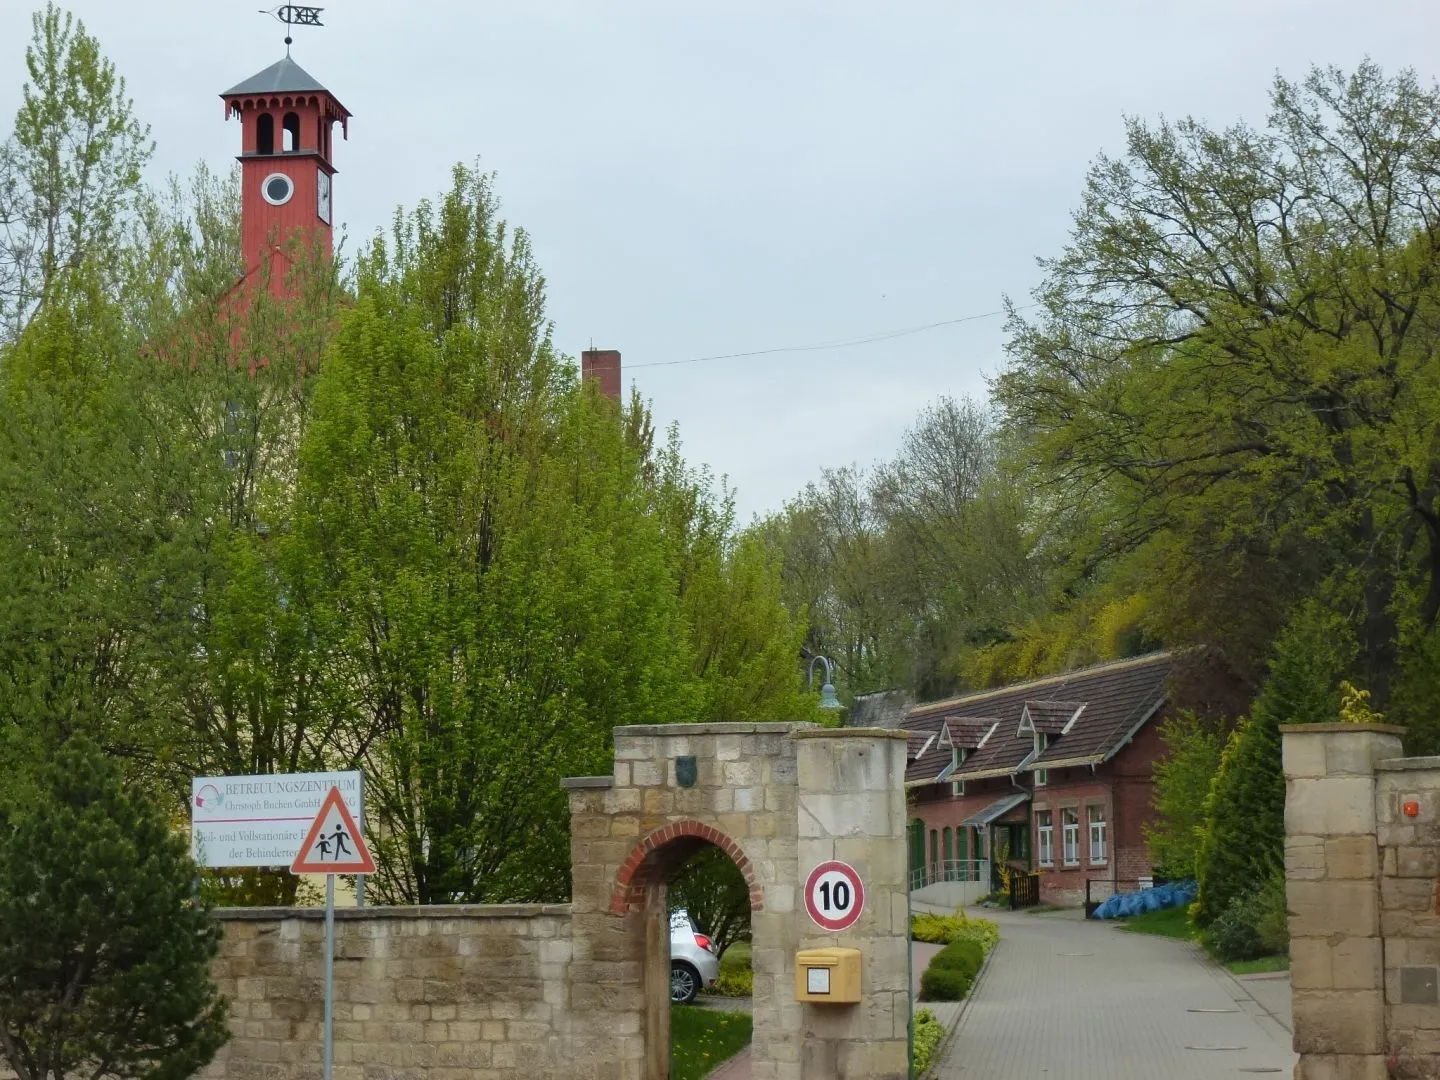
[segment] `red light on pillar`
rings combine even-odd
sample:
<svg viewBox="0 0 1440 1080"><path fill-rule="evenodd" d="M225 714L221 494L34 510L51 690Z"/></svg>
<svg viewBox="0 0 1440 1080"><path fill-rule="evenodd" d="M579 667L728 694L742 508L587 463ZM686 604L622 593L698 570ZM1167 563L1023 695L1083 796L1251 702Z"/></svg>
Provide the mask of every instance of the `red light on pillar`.
<svg viewBox="0 0 1440 1080"><path fill-rule="evenodd" d="M1420 807L1418 801L1410 800L1412 801L1405 801L1402 805L1402 811L1405 816L1411 818L1419 817Z"/></svg>

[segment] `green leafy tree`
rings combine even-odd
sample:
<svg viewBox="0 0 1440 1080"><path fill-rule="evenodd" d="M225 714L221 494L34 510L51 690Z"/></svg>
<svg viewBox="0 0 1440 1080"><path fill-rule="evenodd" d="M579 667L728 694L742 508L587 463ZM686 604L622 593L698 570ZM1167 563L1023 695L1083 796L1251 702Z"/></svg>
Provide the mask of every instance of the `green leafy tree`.
<svg viewBox="0 0 1440 1080"><path fill-rule="evenodd" d="M0 751L16 767L0 776L0 788L77 732L88 734L166 805L183 806L190 775L365 767L376 799L383 896L411 899L560 898L569 882L560 775L604 768L611 725L627 721L809 717L814 703L801 689L803 619L785 606L774 552L736 528L731 498L681 459L676 433L658 450L643 402L619 409L584 387L550 345L541 279L525 239L498 219L487 179L461 169L443 202L423 205L365 253L342 289L342 266L294 242L279 300L263 278L241 287L237 177L207 172L152 192L138 181L149 147L117 74L83 26L52 5L36 17L25 103L0 158L0 539ZM296 893L288 873L207 875L207 894L234 902L287 903Z"/></svg>
<svg viewBox="0 0 1440 1080"><path fill-rule="evenodd" d="M0 1053L19 1080L59 1080L71 1076L125 1080L184 1080L209 1063L228 1037L225 1006L210 978L210 964L218 949L219 927L194 897L194 867L182 841L146 795L126 788L115 765L87 740L67 742L36 779L25 806L11 806L0 828Z"/></svg>
<svg viewBox="0 0 1440 1080"><path fill-rule="evenodd" d="M670 549L669 560L674 568L681 614L688 629L692 673L698 682L697 720L732 721L814 718L817 698L805 692L797 675L806 627L803 615L786 607L779 556L755 533L736 530L733 499L727 490L716 497L709 473L687 467L680 452L677 431L672 428L667 445L657 453L646 453L645 473L651 478L651 514L657 518ZM630 419L641 425L631 441L643 450L651 444L648 413L637 399L630 408Z"/></svg>
<svg viewBox="0 0 1440 1080"><path fill-rule="evenodd" d="M1354 662L1357 650L1349 620L1315 602L1306 602L1291 619L1277 641L1270 674L1253 705L1250 719L1243 721L1230 736L1205 804L1205 831L1196 862L1199 890L1193 913L1198 925L1207 926L1221 915L1233 899L1254 890L1278 868L1283 867L1285 794L1280 729L1282 724L1338 722L1341 704L1340 682Z"/></svg>
<svg viewBox="0 0 1440 1080"><path fill-rule="evenodd" d="M179 810L194 774L296 771L322 767L331 759L330 718L317 696L315 633L297 568L293 518L297 454L318 362L339 295L333 267L304 250L295 252L291 300L276 303L263 288L247 298L234 292L234 193L228 182L202 173L188 192L176 185L165 200L146 200L138 226L126 235L116 274L99 275L87 264L56 279L45 304L0 360L0 399L8 419L0 435L0 559L9 586L0 598L0 739L40 760L71 732L82 731L133 765L135 775ZM230 897L277 903L293 899L295 879L286 873L250 873Z"/></svg>
<svg viewBox="0 0 1440 1080"><path fill-rule="evenodd" d="M543 285L523 233L512 234L499 218L488 178L458 167L453 186L437 204L423 203L361 255L356 298L325 361L301 455L299 533L306 547L306 589L330 664L324 690L330 710L346 719L335 747L366 768L368 807L382 868L374 883L386 900L416 902L548 899L565 895L568 881L567 814L559 779L607 768L612 725L692 718L702 698L691 669L669 545L652 507L645 458L612 403L582 385L552 349L543 312Z"/></svg>
<svg viewBox="0 0 1440 1080"><path fill-rule="evenodd" d="M1139 557L1152 571L1146 627L1164 641L1212 643L1251 677L1294 604L1322 588L1351 590L1359 653L1358 674L1384 707L1407 649L1422 650L1440 612L1440 477L1436 307L1440 279L1440 92L1405 71L1391 78L1368 62L1352 72L1314 70L1301 83L1277 78L1265 127L1129 120L1125 154L1095 162L1065 252L1046 262L1037 316L1011 319L1010 365L994 386L1007 422L1026 434L1027 458L1051 506L1086 525L1068 535L1066 590L1082 593L1104 566Z"/></svg>
<svg viewBox="0 0 1440 1080"><path fill-rule="evenodd" d="M134 118L124 82L97 42L74 16L51 3L32 17L33 35L25 55L28 76L12 136L0 146L0 340L13 339L60 276L87 263L100 270L110 267L127 214L135 207L141 170L153 151L147 128Z"/></svg>
<svg viewBox="0 0 1440 1080"><path fill-rule="evenodd" d="M737 941L749 940L751 929L751 908L750 887L736 864L719 848L707 846L691 858L677 871L668 884L668 897L671 909L685 909L702 931L711 938L716 954L720 956Z"/></svg>
<svg viewBox="0 0 1440 1080"><path fill-rule="evenodd" d="M1026 483L1001 465L1005 438L986 409L970 401L941 398L921 412L896 456L871 470L832 469L755 530L782 558L786 604L807 613L806 652L830 656L839 667L841 692L855 693L898 686L921 698L945 695L969 681L972 654L1011 637L1015 629L1044 610L1045 577L1030 526L1031 508Z"/></svg>
<svg viewBox="0 0 1440 1080"><path fill-rule="evenodd" d="M1165 721L1159 732L1167 748L1165 758L1155 764L1153 802L1157 817L1145 830L1152 862L1161 873L1171 878L1189 878L1194 876L1199 852L1205 833L1205 806L1226 745L1226 732L1190 713L1182 713Z"/></svg>

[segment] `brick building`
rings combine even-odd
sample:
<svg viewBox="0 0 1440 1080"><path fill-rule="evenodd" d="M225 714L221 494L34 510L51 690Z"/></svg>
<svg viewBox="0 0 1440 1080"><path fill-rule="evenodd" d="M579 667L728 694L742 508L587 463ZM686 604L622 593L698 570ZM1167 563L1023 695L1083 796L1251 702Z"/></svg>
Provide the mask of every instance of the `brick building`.
<svg viewBox="0 0 1440 1080"><path fill-rule="evenodd" d="M1104 880L1096 895L1131 886L1151 869L1142 827L1152 818L1152 769L1165 750L1157 729L1171 702L1175 659L1170 653L1156 653L909 708L899 724L909 733L907 771L911 888L990 875L998 864L1039 873L1043 903L1082 903L1088 879Z"/></svg>

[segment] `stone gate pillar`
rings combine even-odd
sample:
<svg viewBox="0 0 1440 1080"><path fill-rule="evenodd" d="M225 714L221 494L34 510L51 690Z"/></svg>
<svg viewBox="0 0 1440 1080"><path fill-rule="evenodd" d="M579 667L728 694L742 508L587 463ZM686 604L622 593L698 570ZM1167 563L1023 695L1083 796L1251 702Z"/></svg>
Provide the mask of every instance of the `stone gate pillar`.
<svg viewBox="0 0 1440 1080"><path fill-rule="evenodd" d="M862 955L862 1004L853 1006L796 1004L799 1011L801 1080L904 1080L908 1076L909 992L909 921L904 780L907 733L899 730L857 729L799 730L792 736L798 743L798 874L796 889L798 948L841 946L859 949ZM863 913L851 930L829 933L811 920L804 910L803 884L813 868L832 859L849 863L858 871L866 889ZM786 969L793 972L793 954Z"/></svg>
<svg viewBox="0 0 1440 1080"><path fill-rule="evenodd" d="M1285 855L1291 946L1295 1050L1301 1055L1296 1080L1387 1080L1387 1034L1384 949L1381 921L1381 865L1377 835L1377 762L1401 755L1400 729L1388 726L1335 723L1282 727L1285 786Z"/></svg>
<svg viewBox="0 0 1440 1080"><path fill-rule="evenodd" d="M750 1068L751 1080L905 1080L908 1072L908 915L904 732L879 729L820 729L812 725L739 723L616 727L614 774L565 780L571 804L572 899L570 980L566 989L569 1046L577 1080L662 1080L669 1075L667 882L686 861L709 844L728 855L750 887L754 1024ZM812 1005L795 1000L795 952L822 946L853 947L863 954L860 1004ZM865 886L864 906L855 924L839 934L824 930L806 914L802 887L814 867L833 859L852 864Z"/></svg>

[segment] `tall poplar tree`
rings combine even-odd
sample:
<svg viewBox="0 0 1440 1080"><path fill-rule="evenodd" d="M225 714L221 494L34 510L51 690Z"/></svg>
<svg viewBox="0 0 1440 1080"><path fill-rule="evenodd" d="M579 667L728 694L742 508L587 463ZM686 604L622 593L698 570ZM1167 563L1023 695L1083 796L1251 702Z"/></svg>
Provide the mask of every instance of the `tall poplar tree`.
<svg viewBox="0 0 1440 1080"><path fill-rule="evenodd" d="M348 719L336 747L366 769L368 810L382 868L374 884L388 901L416 903L548 899L568 889L567 811L559 779L608 769L612 725L693 718L703 696L691 669L672 550L656 513L644 458L616 406L580 383L550 345L542 283L523 233L512 233L499 218L488 178L458 167L450 192L398 218L389 238L377 238L360 257L355 300L328 355L302 451L300 529L310 562L303 588L325 637L329 707Z"/></svg>

